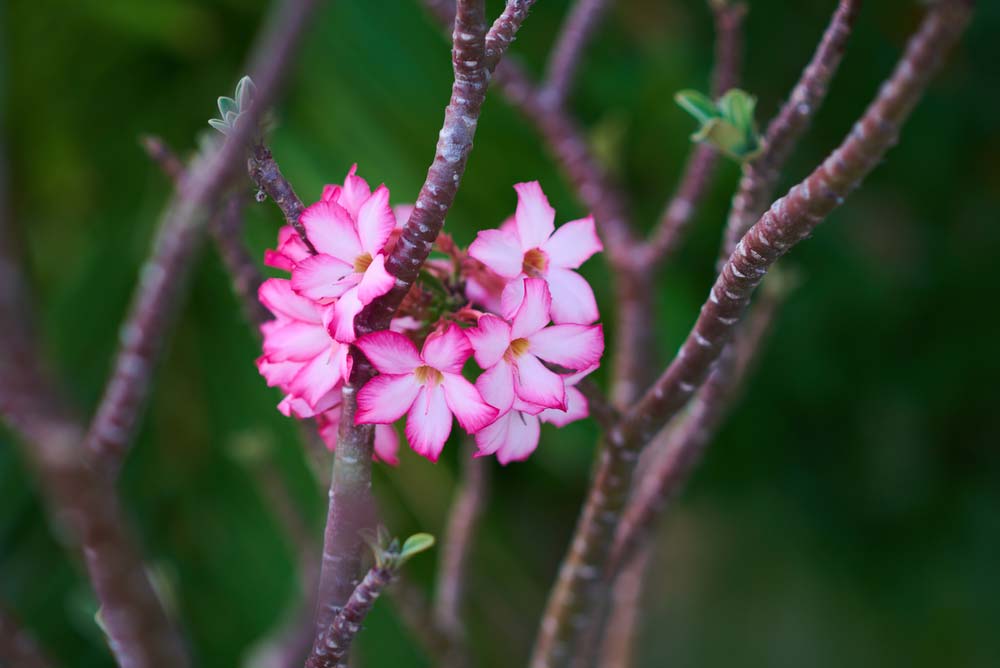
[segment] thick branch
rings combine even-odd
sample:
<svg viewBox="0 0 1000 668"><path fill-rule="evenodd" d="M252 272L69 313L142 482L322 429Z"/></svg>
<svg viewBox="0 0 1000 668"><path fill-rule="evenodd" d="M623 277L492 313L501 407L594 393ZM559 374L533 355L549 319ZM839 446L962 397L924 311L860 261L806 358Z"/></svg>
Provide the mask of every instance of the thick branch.
<svg viewBox="0 0 1000 668"><path fill-rule="evenodd" d="M969 19L970 4L958 0L933 6L896 69L844 143L805 180L777 202L745 236L723 270L695 326L673 363L624 420L621 429L612 431L575 534L571 549L561 568L559 579L553 592L533 658L533 666L563 666L569 662L568 652L589 629L589 611L600 603L607 588L603 576L615 530L629 490L640 448L679 411L704 379L730 337L752 293L772 263L809 234L878 163L897 138L899 128L919 98L943 56L959 37Z"/></svg>
<svg viewBox="0 0 1000 668"><path fill-rule="evenodd" d="M293 50L301 40L316 0L295 0L275 5L250 66L257 86L256 98L237 128L221 146L199 159L185 174L161 220L151 255L143 267L127 318L121 330L120 348L116 356L109 381L85 441L86 449L112 474L117 471L135 431L141 411L149 395L153 369L165 338L164 333L174 321L207 218L239 167L246 145L256 130L262 111L271 104L287 72Z"/></svg>
<svg viewBox="0 0 1000 668"><path fill-rule="evenodd" d="M665 208L645 248L644 262L652 265L665 263L681 243L685 232L707 192L721 156L711 147L702 143L692 148L683 170L681 180ZM715 68L713 74L712 95L717 98L738 84L740 76L743 45L743 22L747 9L742 3L712 2L712 8L715 26Z"/></svg>
<svg viewBox="0 0 1000 668"><path fill-rule="evenodd" d="M847 42L860 9L861 0L841 0L810 62L806 67L788 99L768 126L765 134L763 154L744 165L738 192L734 197L725 232L724 258L731 254L739 240L760 216L770 202L782 169L795 146L824 101L831 81L837 70L844 54Z"/></svg>
<svg viewBox="0 0 1000 668"><path fill-rule="evenodd" d="M562 25L549 57L543 82L540 89L544 104L550 107L562 106L569 91L580 63L583 51L608 7L608 0L576 0Z"/></svg>
<svg viewBox="0 0 1000 668"><path fill-rule="evenodd" d="M316 648L305 664L305 668L337 668L345 661L354 637L360 629L362 622L379 596L394 576L394 570L389 568L373 567L352 592L349 598L330 623L323 631L318 639Z"/></svg>

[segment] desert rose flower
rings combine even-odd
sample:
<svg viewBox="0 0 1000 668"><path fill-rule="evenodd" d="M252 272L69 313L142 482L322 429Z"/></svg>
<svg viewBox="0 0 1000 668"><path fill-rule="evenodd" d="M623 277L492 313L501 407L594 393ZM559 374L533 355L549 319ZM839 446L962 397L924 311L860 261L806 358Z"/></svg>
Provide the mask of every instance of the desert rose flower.
<svg viewBox="0 0 1000 668"><path fill-rule="evenodd" d="M452 324L442 331L429 335L419 353L413 343L403 335L392 331L374 332L358 339L356 344L380 374L367 383L358 393L356 423L389 424L407 414L405 434L412 448L432 461L436 461L451 431L453 415L467 432L474 433L494 421L499 411L484 401L475 387L461 375L462 367L473 351L462 329Z"/></svg>
<svg viewBox="0 0 1000 668"><path fill-rule="evenodd" d="M515 184L518 200L513 225L503 225L501 229L480 231L469 249L469 255L483 263L497 274L509 280L501 299L503 315L510 317L524 297L524 278L541 278L546 282L553 298L552 319L556 324L591 324L599 318L593 291L586 280L573 270L602 248L591 217L570 221L555 229L554 224L555 213L537 182Z"/></svg>
<svg viewBox="0 0 1000 668"><path fill-rule="evenodd" d="M490 403L504 413L512 408L517 398L536 413L546 408L567 411L568 403L564 378L546 366L544 362L570 370L582 370L596 365L604 351L603 328L599 325L564 324L548 326L553 300L545 281L537 278L524 280L525 295L510 322L491 314L481 315L476 328L468 331L468 338L475 352L476 361L485 371L476 383L480 390L491 395Z"/></svg>

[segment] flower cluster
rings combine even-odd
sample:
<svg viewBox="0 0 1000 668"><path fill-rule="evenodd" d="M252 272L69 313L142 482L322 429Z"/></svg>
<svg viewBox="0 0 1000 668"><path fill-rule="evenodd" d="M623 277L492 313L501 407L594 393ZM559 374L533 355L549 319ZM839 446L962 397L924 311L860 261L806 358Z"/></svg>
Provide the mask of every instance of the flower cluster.
<svg viewBox="0 0 1000 668"><path fill-rule="evenodd" d="M555 213L537 182L517 184L517 212L498 229L482 231L466 252L460 249L444 234L437 241L438 254L426 263L419 281L411 288L390 328L357 338L353 322L364 307L390 290L395 280L385 266L410 208L389 206L389 190L383 185L373 191L354 166L341 185L326 186L319 201L304 210L300 220L312 248L288 225L280 230L277 247L265 254L266 265L289 272L290 278L271 278L260 287L260 299L276 318L262 326L265 344L257 366L267 382L285 392L278 409L287 416L317 419L322 437L333 448L340 419L341 388L352 371L350 348L356 345L379 373L357 392L357 424L375 424L375 457L394 465L398 460L398 436L392 424L406 416L405 438L415 451L433 461L438 458L451 431L453 419L474 438L480 455L495 454L501 463L525 459L537 448L541 421L561 426L589 415L587 403L575 385L598 366L605 344L593 290L575 270L602 247L590 217L555 226ZM482 371L473 384L462 373L471 356Z"/></svg>

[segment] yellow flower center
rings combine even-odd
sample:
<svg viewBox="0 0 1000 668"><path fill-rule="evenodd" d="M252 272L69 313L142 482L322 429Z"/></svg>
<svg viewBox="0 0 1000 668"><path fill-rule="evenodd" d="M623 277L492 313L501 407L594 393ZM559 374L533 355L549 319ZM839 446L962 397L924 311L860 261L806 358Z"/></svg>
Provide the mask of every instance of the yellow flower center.
<svg viewBox="0 0 1000 668"><path fill-rule="evenodd" d="M441 372L434 368L426 365L418 366L414 371L414 374L417 380L421 384L430 385L433 387L443 382L443 376Z"/></svg>
<svg viewBox="0 0 1000 668"><path fill-rule="evenodd" d="M542 277L546 271L548 266L548 258L545 252L538 248L526 251L523 257L522 271L529 277Z"/></svg>
<svg viewBox="0 0 1000 668"><path fill-rule="evenodd" d="M357 273L364 273L370 265L373 260L373 258L370 253L365 252L361 255L357 256L354 263L354 271Z"/></svg>
<svg viewBox="0 0 1000 668"><path fill-rule="evenodd" d="M511 342L505 355L509 361L513 361L528 351L530 344L528 340L524 338L519 338L512 341Z"/></svg>

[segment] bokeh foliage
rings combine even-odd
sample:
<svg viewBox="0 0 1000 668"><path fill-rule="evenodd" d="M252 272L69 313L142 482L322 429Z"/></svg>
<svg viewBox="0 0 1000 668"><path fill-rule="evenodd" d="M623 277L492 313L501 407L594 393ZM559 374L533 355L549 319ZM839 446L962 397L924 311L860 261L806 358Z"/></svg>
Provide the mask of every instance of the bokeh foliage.
<svg viewBox="0 0 1000 668"><path fill-rule="evenodd" d="M785 262L800 278L741 403L664 527L648 583L641 646L642 665L798 665L988 666L1000 655L1000 444L997 292L1000 74L996 44L1000 6L982 1L971 32L904 131L902 142L855 196ZM3 7L4 127L13 209L23 238L46 348L82 414L90 414L100 394L123 312L169 185L138 149L137 134L153 131L186 152L213 113L216 96L231 91L264 6L259 0L80 0L75 2L12 0ZM154 399L120 485L135 525L168 598L177 606L199 666L234 667L253 640L278 623L297 597L294 553L240 451L265 447L272 470L289 483L304 520L318 532L325 509L293 427L272 408L277 399L255 373L255 342L244 326L217 257L205 249L179 326L171 332ZM366 179L389 184L395 202L412 201L430 160L450 82L449 47L415 0L332 1L317 18L279 114L273 152L304 199L312 198L356 161ZM637 202L635 218L646 227L655 219L689 148L691 121L671 100L678 89L707 87L711 56L711 20L701 0L621 0L590 48L572 100L597 147ZM517 665L522 661L585 487L596 431L590 422L544 432L542 448L528 463L494 468L494 488L474 563L470 617L479 666ZM112 666L93 619L94 603L77 564L58 548L32 480L5 433L0 434L0 596L67 666ZM448 228L462 244L512 212L514 181L540 179L563 221L585 214L529 129L498 95L490 95ZM912 0L867 3L828 102L792 162L785 185L802 176L840 140L889 70L922 9ZM768 119L808 58L834 2L750 1L745 88L758 98L758 118ZM661 358L675 350L706 293L736 167L727 163L689 241L660 281ZM457 440L437 466L407 455L398 469L378 468L376 484L386 523L397 536L423 531L440 535L456 469ZM367 666L428 665L386 601L379 602L359 643ZM529 19L512 50L538 72L568 2L545 0ZM273 241L279 213L267 204L250 206L247 237L257 253ZM586 266L605 314L615 307L600 260ZM406 566L413 578L429 587L434 559L421 558Z"/></svg>

